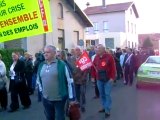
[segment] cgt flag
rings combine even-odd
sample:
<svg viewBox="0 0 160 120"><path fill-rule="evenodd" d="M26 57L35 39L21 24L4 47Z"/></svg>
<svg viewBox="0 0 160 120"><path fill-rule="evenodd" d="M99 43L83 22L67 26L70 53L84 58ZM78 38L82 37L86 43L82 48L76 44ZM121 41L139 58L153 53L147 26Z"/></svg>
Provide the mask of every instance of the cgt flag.
<svg viewBox="0 0 160 120"><path fill-rule="evenodd" d="M77 67L78 67L83 71L87 69L92 66L92 62L88 55L88 54L85 50L80 57L76 62Z"/></svg>

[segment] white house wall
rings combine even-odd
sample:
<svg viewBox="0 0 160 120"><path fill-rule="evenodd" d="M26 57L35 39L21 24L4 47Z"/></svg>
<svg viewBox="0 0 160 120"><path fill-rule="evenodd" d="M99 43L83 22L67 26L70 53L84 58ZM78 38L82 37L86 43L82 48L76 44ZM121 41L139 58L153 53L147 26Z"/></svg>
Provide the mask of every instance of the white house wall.
<svg viewBox="0 0 160 120"><path fill-rule="evenodd" d="M46 44L50 44L55 46L58 47L58 29L64 29L64 35L65 43L65 47L70 49L76 46L77 44L77 40L74 40L74 31L79 31L79 39L83 39L84 41L85 35L84 30L85 32L85 26L82 21L76 13L74 13L73 8L70 7L66 1L62 0L50 0L51 15L52 19L52 24L53 30L51 33L47 33L46 36ZM33 54L34 54L40 50L44 47L44 37L43 35L39 35L38 37L37 35L35 40L35 37L28 37L27 40L27 51ZM58 3L61 3L63 6L63 14L64 18L61 20L58 19L58 15L57 11L58 7ZM37 38L39 40L36 40Z"/></svg>
<svg viewBox="0 0 160 120"><path fill-rule="evenodd" d="M44 40L43 35L37 35L39 36L28 37L27 40L27 50L30 54L34 56L36 52L42 51L42 50L44 46Z"/></svg>
<svg viewBox="0 0 160 120"><path fill-rule="evenodd" d="M73 32L75 31L79 31L79 39L83 39L84 41L85 33L84 35L85 29L85 27L82 21L78 16L73 10L74 9L71 9L69 5L66 5L64 8L64 17L65 21L64 19L65 36L66 40L65 44L68 49L69 47L69 49L74 47L77 46L77 40L74 39L74 35Z"/></svg>
<svg viewBox="0 0 160 120"><path fill-rule="evenodd" d="M122 32L109 32L107 33L104 34L104 33L86 35L87 40L93 40L98 39L99 40L99 44L101 44L105 45L105 38L114 38L114 45L115 49L117 47L125 48L127 44L126 41L126 36L127 38L126 33Z"/></svg>
<svg viewBox="0 0 160 120"><path fill-rule="evenodd" d="M131 6L126 12L125 10L125 15L126 13L125 17L126 31L127 37L127 41L130 41L130 46L132 46L132 41L135 45L136 42L138 48L138 40L137 25L137 19L133 10ZM133 25L133 32L132 34L131 22ZM129 33L128 30L128 20L129 22ZM132 10L132 14L131 15L130 10ZM135 30L135 26L136 24L136 28Z"/></svg>
<svg viewBox="0 0 160 120"><path fill-rule="evenodd" d="M125 32L125 13L123 12L116 12L112 13L105 13L101 14L89 15L88 16L93 23L96 22L98 22L98 33L100 33L104 32L103 29L103 23L104 21L108 21L109 31L110 32ZM89 29L89 34L94 34L94 29L92 28Z"/></svg>

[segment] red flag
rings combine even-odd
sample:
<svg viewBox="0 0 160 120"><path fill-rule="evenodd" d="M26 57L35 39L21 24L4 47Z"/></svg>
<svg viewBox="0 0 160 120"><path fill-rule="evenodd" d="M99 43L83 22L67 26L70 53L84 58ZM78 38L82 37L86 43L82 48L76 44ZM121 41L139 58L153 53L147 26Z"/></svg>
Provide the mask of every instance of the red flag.
<svg viewBox="0 0 160 120"><path fill-rule="evenodd" d="M85 50L77 61L76 60L76 65L83 71L87 69L92 66L92 62L88 55L88 54Z"/></svg>

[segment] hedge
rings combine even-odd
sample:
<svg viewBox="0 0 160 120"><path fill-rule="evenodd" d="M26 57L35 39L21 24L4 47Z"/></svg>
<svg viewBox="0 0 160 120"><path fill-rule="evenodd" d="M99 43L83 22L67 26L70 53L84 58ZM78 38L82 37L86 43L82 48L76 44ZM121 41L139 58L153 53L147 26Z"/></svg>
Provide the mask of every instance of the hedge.
<svg viewBox="0 0 160 120"><path fill-rule="evenodd" d="M16 52L14 51L19 52L21 53L19 54L23 54L24 52L24 50L22 49L0 49L0 53L2 56L2 61L5 63L7 71L7 75L8 75L10 67L12 63L12 52Z"/></svg>

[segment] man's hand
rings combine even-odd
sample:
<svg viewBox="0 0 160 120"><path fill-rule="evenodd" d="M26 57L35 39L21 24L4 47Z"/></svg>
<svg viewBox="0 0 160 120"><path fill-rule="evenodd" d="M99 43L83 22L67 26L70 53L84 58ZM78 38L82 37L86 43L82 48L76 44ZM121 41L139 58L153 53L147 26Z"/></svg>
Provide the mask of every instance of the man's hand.
<svg viewBox="0 0 160 120"><path fill-rule="evenodd" d="M95 81L95 78L91 78L91 80L94 84Z"/></svg>
<svg viewBox="0 0 160 120"><path fill-rule="evenodd" d="M77 103L77 101L70 101L69 104L69 106L71 106Z"/></svg>
<svg viewBox="0 0 160 120"><path fill-rule="evenodd" d="M0 78L2 78L2 75L0 71Z"/></svg>
<svg viewBox="0 0 160 120"><path fill-rule="evenodd" d="M113 79L110 79L108 82L112 84L113 84Z"/></svg>

